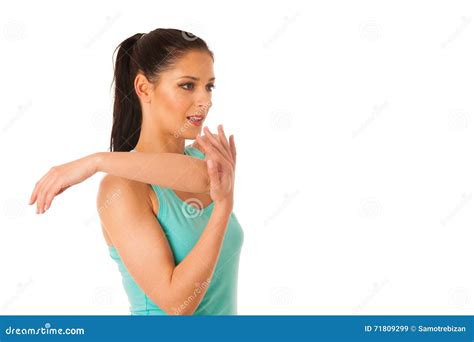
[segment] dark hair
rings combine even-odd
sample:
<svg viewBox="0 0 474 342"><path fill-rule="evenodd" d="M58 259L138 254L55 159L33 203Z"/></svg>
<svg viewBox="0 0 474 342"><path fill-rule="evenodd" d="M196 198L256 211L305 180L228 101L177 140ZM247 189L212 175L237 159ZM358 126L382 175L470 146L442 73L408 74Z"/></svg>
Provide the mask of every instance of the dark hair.
<svg viewBox="0 0 474 342"><path fill-rule="evenodd" d="M207 51L214 60L213 54L202 39L188 32L175 29L168 29L158 28L146 34L140 33L135 34L123 41L114 52L118 50L116 57L114 72L114 80L115 84L113 114L113 124L110 142L110 151L129 151L136 146L141 131L142 115L140 103L134 88L134 81L138 72L142 72L150 82L155 82L158 78L160 73L172 66L176 60L187 52L193 50Z"/></svg>

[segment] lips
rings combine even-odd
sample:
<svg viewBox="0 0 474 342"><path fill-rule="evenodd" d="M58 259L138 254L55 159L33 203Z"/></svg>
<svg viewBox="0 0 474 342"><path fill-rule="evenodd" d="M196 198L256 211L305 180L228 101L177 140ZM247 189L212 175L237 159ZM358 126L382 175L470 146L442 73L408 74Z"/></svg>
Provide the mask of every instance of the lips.
<svg viewBox="0 0 474 342"><path fill-rule="evenodd" d="M192 125L196 126L200 126L202 123L204 119L204 116L188 116L187 119Z"/></svg>

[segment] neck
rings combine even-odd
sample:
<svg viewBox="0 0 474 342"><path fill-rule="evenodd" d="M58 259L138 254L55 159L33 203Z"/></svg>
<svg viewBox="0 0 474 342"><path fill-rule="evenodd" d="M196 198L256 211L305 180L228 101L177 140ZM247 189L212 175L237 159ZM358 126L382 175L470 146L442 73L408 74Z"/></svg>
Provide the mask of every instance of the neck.
<svg viewBox="0 0 474 342"><path fill-rule="evenodd" d="M138 142L134 150L138 152L163 153L173 153L184 154L185 139L181 138L177 138L172 135L166 133L161 131L157 131L151 132L143 131L143 125Z"/></svg>

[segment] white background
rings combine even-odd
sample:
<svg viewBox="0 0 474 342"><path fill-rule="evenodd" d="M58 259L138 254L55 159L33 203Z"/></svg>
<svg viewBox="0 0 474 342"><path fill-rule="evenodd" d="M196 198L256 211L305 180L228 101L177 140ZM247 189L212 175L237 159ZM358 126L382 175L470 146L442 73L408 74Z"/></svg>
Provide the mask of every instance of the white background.
<svg viewBox="0 0 474 342"><path fill-rule="evenodd" d="M239 154L234 211L245 232L239 276L239 314L472 314L474 307L473 238L474 55L474 7L470 1L293 1L279 2L155 1L63 2L11 1L0 4L1 145L0 240L0 314L129 314L127 300L116 264L108 255L94 204L101 173L59 195L46 215L38 215L27 203L35 182L52 167L108 148L111 126L112 51L126 37L160 27L184 29L204 38L215 54L216 87L208 123L213 131L220 122L235 138Z"/></svg>

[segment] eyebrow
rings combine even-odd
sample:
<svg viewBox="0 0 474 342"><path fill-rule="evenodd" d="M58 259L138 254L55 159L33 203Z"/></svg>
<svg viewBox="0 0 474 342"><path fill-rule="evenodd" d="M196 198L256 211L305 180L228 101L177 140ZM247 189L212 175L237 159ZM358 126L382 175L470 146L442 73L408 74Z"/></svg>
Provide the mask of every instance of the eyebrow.
<svg viewBox="0 0 474 342"><path fill-rule="evenodd" d="M183 76L178 78L179 79L184 78L188 78L192 79L196 81L199 81L199 78L198 77L190 76ZM213 77L208 80L211 81L215 80L215 77Z"/></svg>

